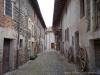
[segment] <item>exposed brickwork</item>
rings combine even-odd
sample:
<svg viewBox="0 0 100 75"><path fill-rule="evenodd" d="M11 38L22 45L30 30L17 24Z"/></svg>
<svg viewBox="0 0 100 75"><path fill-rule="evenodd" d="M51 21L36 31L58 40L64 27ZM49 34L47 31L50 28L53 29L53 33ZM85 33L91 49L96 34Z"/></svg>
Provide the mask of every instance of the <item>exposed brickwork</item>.
<svg viewBox="0 0 100 75"><path fill-rule="evenodd" d="M0 0L0 27L10 27L15 24L14 23L14 22L11 17L4 15L4 0Z"/></svg>
<svg viewBox="0 0 100 75"><path fill-rule="evenodd" d="M25 57L25 51L22 49L20 49L19 52L19 65L21 65L25 63L26 62L25 59L26 55Z"/></svg>
<svg viewBox="0 0 100 75"><path fill-rule="evenodd" d="M4 0L0 0L0 20L3 15L4 13L3 9L4 11Z"/></svg>
<svg viewBox="0 0 100 75"><path fill-rule="evenodd" d="M11 17L7 16L5 16L1 18L0 21L0 26L3 27L11 28L14 24L14 22Z"/></svg>
<svg viewBox="0 0 100 75"><path fill-rule="evenodd" d="M62 23L60 23L59 22L58 20L59 25L58 23L58 26L56 27L55 25L54 31L55 31L60 24L62 26L62 38L61 42L64 42L64 51L68 50L66 55L68 55L68 52L70 55L73 53L69 53L70 50L71 49L68 49L71 45L74 49L74 58L78 60L78 63L76 64L81 64L80 67L82 67L81 70L82 71L86 71L84 72L88 71L92 72L97 71L95 70L99 68L95 66L95 57L96 59L95 54L96 48L99 50L100 50L99 47L98 47L94 48L94 42L96 39L100 39L100 34L99 36L100 30L98 29L99 27L98 25L96 30L96 26L97 18L96 20L97 13L95 13L100 11L96 11L95 2L96 0L71 0L69 4L67 1L67 6L64 6L64 11L63 9L62 13L63 11L62 16L63 14L62 19ZM65 31L68 27L69 29L69 35L70 33L69 38L70 38L69 41L64 40L66 35ZM55 35L56 40L60 40L60 39L56 37L58 36L59 38L58 34L57 36ZM84 13L84 14L80 19L81 14ZM83 8L84 11L81 10L79 9ZM83 62L82 60L84 60L85 63L85 65ZM81 3L84 4L81 6L80 2ZM59 8L58 7L54 7L57 8L59 11ZM53 12L56 14L57 14L57 12ZM67 12L66 14L66 10L67 8ZM73 41L74 39L74 43L73 45ZM99 2L100 0L97 0ZM57 21L53 20L56 22L57 22ZM57 33L59 34L58 31ZM60 51L62 50L61 48ZM80 58L83 57L84 57L84 58ZM98 71L100 72L99 69ZM81 2L83 1L83 3ZM98 8L100 8L99 6ZM81 11L83 12L81 13ZM56 18L58 18L57 16ZM85 61L84 59L86 59ZM83 7L84 6L84 9ZM61 19L60 21L61 22ZM56 35L56 32L55 33ZM84 52L81 52L82 51ZM99 59L98 60L99 62ZM83 66L84 65L84 67Z"/></svg>
<svg viewBox="0 0 100 75"><path fill-rule="evenodd" d="M21 4L23 3L23 5L21 5L20 16L19 14L18 5L17 6L18 2L19 1L14 1L13 12L13 20L12 17L5 15L4 14L4 0L0 0L0 10L1 8L0 13L0 28L1 28L3 33L4 33L0 39L4 40L5 39L3 38L11 39L10 43L14 43L15 44L11 44L11 54L7 55L10 56L8 57L12 59L8 60L11 62L10 65L11 70L14 69L16 69L17 64L19 65L18 67L23 64L26 63L29 59L28 45L28 41L29 39L32 43L33 42L35 41L33 40L30 39L33 38L34 38L34 34L31 32L35 29L39 29L40 30L36 30L39 34L40 36L40 32L43 33L44 33L44 29L41 24L38 18L36 13L34 12L34 8L29 4L29 0L21 0ZM30 18L32 19L32 23L37 27L33 27L35 28L31 30L28 29L28 19ZM17 50L18 44L18 40L19 40L22 39L23 41L23 48L19 49L18 52L18 58L17 55ZM2 50L4 46L3 45L4 41L2 41L2 48L0 46L0 50L1 48ZM1 64L0 66L0 72L2 69ZM32 50L34 50L34 49L36 45L34 45ZM0 54L0 55L3 54L3 49L2 51ZM36 40L38 35L37 33L36 38L35 40ZM27 10L28 8L28 12L27 14ZM40 39L43 37L38 38ZM8 54L5 54L5 51L4 54L6 55ZM16 36L14 34L15 32ZM2 62L2 61L0 58L1 62ZM18 36L19 33L19 38ZM2 58L2 56L0 57L1 58ZM18 59L18 64L17 62ZM27 4L27 8L26 6ZM1 44L1 40L0 42Z"/></svg>

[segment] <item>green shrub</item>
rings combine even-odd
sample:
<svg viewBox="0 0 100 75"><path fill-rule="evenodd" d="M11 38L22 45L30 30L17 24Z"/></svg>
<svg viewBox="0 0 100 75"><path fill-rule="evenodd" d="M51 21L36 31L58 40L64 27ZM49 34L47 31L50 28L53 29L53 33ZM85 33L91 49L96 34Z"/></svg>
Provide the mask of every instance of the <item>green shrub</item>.
<svg viewBox="0 0 100 75"><path fill-rule="evenodd" d="M37 57L37 55L32 55L34 56L30 56L30 60L35 60Z"/></svg>

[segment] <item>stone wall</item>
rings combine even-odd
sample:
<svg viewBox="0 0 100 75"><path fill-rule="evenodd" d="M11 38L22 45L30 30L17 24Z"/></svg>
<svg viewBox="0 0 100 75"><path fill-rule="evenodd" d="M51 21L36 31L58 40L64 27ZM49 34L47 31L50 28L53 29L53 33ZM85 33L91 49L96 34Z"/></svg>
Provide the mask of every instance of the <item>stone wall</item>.
<svg viewBox="0 0 100 75"><path fill-rule="evenodd" d="M71 2L67 2L71 4L67 4L65 8L64 8L62 22L62 40L64 43L64 50L65 54L67 49L68 52L69 48L70 47L73 46L73 47L74 48L76 47L74 46L73 45L72 42L73 39L75 41L75 32L79 31L80 17L80 1L78 0L70 0L72 1ZM65 38L65 31L68 27L69 29L69 41L66 41ZM75 55L76 57L76 53L74 50ZM74 37L74 39L71 38ZM67 13L66 11L67 8ZM66 32L66 34L67 34L67 33ZM75 43L76 42L74 42L74 43Z"/></svg>
<svg viewBox="0 0 100 75"><path fill-rule="evenodd" d="M90 71L95 71L95 56L94 52L95 54L93 47L93 41L90 41L94 39L100 38L100 34L99 36L100 30L95 30L95 31L94 33L95 19L95 12L94 7L95 9L94 1L92 0L83 0L85 1L84 5L85 3L85 16L81 18L80 17L80 0L71 0L71 2L67 2L71 4L66 5L68 6L64 8L62 22L62 43L64 40L64 49L66 53L66 50L69 50L69 48L71 45L74 49L74 57L76 57L76 53L75 42L75 32L77 32L78 30L79 34L79 46L85 48L86 48L87 53L88 55L87 57L89 61L88 66ZM65 41L65 31L68 27L69 29L69 39L70 37L69 41ZM73 41L74 38L74 46L72 42ZM67 13L66 11L67 8ZM72 38L73 36L73 40Z"/></svg>
<svg viewBox="0 0 100 75"><path fill-rule="evenodd" d="M44 29L41 24L38 17L37 16L37 15L34 10L34 9L29 2L29 0L21 0L21 8L20 13L19 15L19 11L18 4L19 6L18 0L14 1L13 4L14 2L13 9L13 17L8 16L4 14L4 0L0 0L0 9L1 7L0 14L0 71L2 71L2 66L3 52L4 38L10 39L13 40L11 47L11 55L8 56L10 56L11 64L10 62L11 68L12 70L17 68L16 67L17 64L21 65L28 61L29 59L28 41L29 39L32 42L36 41L35 42L36 44L37 40L37 38L39 39L39 36L41 32L41 36L40 40L42 40L41 44L42 43L43 45L44 39ZM35 30L33 34L32 32L33 28L31 31L28 27L28 21L29 17L31 19L35 27L34 29L36 29L36 34L37 32L36 36L34 36L35 34ZM23 43L23 47L18 50L19 52L19 56L17 59L17 55L18 43L18 33L19 35L19 40L21 39L23 40L22 45ZM18 59L19 63L17 63L17 60Z"/></svg>

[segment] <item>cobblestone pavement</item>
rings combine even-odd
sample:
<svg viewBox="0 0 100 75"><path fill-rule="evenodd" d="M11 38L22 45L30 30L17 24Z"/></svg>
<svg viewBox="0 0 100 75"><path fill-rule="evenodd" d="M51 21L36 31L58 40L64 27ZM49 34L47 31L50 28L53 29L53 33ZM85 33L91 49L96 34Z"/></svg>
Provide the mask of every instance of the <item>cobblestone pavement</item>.
<svg viewBox="0 0 100 75"><path fill-rule="evenodd" d="M76 74L76 69L74 64L69 64L66 59L57 52L55 51L49 51L47 52L46 52L39 54L38 58L33 61L30 61L24 65L19 68L19 69L12 72L10 72L4 75L81 75L77 73Z"/></svg>

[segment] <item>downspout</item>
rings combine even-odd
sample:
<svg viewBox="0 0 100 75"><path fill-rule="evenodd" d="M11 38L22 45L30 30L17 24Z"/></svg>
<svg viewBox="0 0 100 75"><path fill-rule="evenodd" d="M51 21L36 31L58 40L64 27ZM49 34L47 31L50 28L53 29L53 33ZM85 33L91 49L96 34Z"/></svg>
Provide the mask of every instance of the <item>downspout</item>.
<svg viewBox="0 0 100 75"><path fill-rule="evenodd" d="M18 8L19 10L18 17L19 15L18 22L19 20L18 25L18 32L17 45L17 53L16 64L16 68L20 67L19 66L19 36L20 30L19 32L20 28L20 0L19 0L19 4Z"/></svg>

